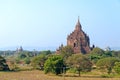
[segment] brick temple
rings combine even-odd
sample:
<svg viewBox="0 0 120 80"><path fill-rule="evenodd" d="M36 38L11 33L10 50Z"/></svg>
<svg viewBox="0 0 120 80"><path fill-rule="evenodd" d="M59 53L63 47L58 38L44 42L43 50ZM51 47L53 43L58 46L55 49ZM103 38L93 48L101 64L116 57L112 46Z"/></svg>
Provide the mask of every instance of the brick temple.
<svg viewBox="0 0 120 80"><path fill-rule="evenodd" d="M82 27L80 23L79 18L78 19L78 20L75 26L75 30L71 33L69 33L71 34L67 36L67 46L71 46L73 49L74 53L81 53L85 54L90 52L91 50L90 45L90 41L89 37L82 29ZM57 51L58 53L59 51L63 46L62 44Z"/></svg>

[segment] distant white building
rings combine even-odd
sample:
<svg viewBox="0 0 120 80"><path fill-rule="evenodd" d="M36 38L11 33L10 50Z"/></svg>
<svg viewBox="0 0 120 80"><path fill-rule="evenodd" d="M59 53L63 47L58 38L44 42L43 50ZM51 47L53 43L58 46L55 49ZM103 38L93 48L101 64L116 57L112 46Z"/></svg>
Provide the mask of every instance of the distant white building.
<svg viewBox="0 0 120 80"><path fill-rule="evenodd" d="M109 46L105 48L105 51L111 51L111 48Z"/></svg>

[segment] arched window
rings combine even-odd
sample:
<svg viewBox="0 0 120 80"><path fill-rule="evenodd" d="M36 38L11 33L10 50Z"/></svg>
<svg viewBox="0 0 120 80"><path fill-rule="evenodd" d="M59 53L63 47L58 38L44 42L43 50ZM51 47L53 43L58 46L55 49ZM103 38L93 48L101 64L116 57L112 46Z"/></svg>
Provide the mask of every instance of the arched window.
<svg viewBox="0 0 120 80"><path fill-rule="evenodd" d="M78 44L74 43L74 47L78 46L76 45Z"/></svg>

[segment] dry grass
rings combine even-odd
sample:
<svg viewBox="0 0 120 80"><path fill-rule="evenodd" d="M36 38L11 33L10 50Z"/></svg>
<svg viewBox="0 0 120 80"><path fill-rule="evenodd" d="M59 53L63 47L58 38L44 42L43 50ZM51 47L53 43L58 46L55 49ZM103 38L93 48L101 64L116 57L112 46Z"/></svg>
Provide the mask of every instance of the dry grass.
<svg viewBox="0 0 120 80"><path fill-rule="evenodd" d="M35 71L27 71L13 72L0 72L0 80L120 80L119 78L101 78L98 76L87 75L86 77L86 75L82 75L82 77L71 77L73 76L69 77L71 76L66 76L65 78L62 76L49 75L45 75L44 72L40 71L39 71L33 70Z"/></svg>

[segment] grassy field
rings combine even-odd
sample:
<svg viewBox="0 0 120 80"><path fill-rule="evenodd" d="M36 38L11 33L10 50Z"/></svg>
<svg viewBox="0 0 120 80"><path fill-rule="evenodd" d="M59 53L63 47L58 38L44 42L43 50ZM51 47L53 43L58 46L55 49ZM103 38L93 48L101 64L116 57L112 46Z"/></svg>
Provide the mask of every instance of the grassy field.
<svg viewBox="0 0 120 80"><path fill-rule="evenodd" d="M120 78L100 78L100 76L93 76L89 74L87 76L83 74L81 77L66 76L66 77L61 76L49 75L51 74L45 75L44 72L35 70L32 71L27 71L13 72L0 72L0 80L120 80Z"/></svg>

